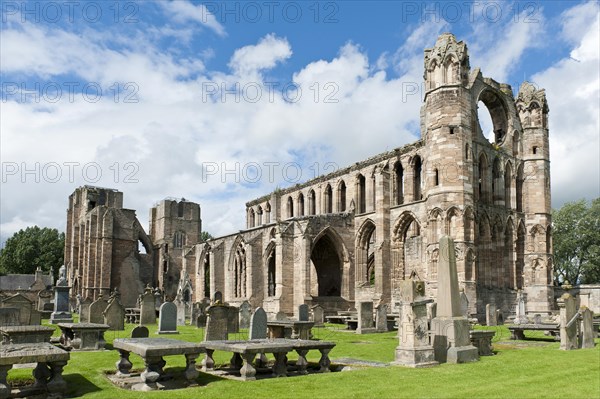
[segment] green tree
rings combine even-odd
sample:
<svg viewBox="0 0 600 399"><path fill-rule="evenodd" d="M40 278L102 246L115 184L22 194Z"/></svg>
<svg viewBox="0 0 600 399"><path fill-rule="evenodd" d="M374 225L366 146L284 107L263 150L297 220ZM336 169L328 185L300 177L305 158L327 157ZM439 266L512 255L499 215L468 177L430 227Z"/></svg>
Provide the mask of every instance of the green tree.
<svg viewBox="0 0 600 399"><path fill-rule="evenodd" d="M211 234L205 231L202 231L200 237L200 242L205 242L214 238Z"/></svg>
<svg viewBox="0 0 600 399"><path fill-rule="evenodd" d="M556 285L560 285L567 280L572 284L581 284L600 283L600 197L591 202L591 206L584 200L564 204L560 209L553 211L553 239L554 261L554 276Z"/></svg>
<svg viewBox="0 0 600 399"><path fill-rule="evenodd" d="M37 226L32 226L20 231L16 233L6 241L4 248L0 250L0 274L33 274L38 267L47 272L53 266L56 278L58 272L58 268L63 264L63 260L65 236L64 233L59 233L57 229L45 228L41 228Z"/></svg>

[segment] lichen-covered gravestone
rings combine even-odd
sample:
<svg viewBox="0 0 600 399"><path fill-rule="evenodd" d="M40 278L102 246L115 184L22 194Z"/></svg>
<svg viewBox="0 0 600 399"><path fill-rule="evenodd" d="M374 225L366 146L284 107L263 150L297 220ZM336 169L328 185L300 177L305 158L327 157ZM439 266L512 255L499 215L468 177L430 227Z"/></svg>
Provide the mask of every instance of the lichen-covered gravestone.
<svg viewBox="0 0 600 399"><path fill-rule="evenodd" d="M308 321L309 317L309 309L307 304L300 304L298 308L298 320L301 321Z"/></svg>
<svg viewBox="0 0 600 399"><path fill-rule="evenodd" d="M312 309L312 318L316 326L317 325L321 325L323 324L325 320L323 307L317 304L318 305L313 306Z"/></svg>
<svg viewBox="0 0 600 399"><path fill-rule="evenodd" d="M159 315L158 334L178 334L177 327L177 306L172 302L164 302L161 306L159 311Z"/></svg>
<svg viewBox="0 0 600 399"><path fill-rule="evenodd" d="M241 329L245 329L249 328L251 315L251 306L249 302L248 301L244 301L240 306L239 311L239 326Z"/></svg>
<svg viewBox="0 0 600 399"><path fill-rule="evenodd" d="M92 302L91 298L87 297L81 301L79 309L79 321L80 323L89 322L89 308Z"/></svg>
<svg viewBox="0 0 600 399"><path fill-rule="evenodd" d="M358 315L358 324L356 332L358 334L372 333L376 331L374 327L373 318L373 302L362 302L359 304Z"/></svg>
<svg viewBox="0 0 600 399"><path fill-rule="evenodd" d="M124 326L125 310L120 302L117 297L112 297L109 301L107 306L104 312L104 323L110 326L109 330L124 330Z"/></svg>
<svg viewBox="0 0 600 399"><path fill-rule="evenodd" d="M486 304L486 325L489 326L497 326L497 309L495 305L496 304Z"/></svg>
<svg viewBox="0 0 600 399"><path fill-rule="evenodd" d="M91 304L89 308L89 315L88 317L89 323L104 324L104 312L108 306L108 302L101 294L98 299Z"/></svg>
<svg viewBox="0 0 600 399"><path fill-rule="evenodd" d="M148 286L145 290L144 294L142 294L140 302L140 325L155 324L156 322L156 316L155 299L152 288Z"/></svg>
<svg viewBox="0 0 600 399"><path fill-rule="evenodd" d="M267 339L267 315L263 308L260 307L256 309L251 318L249 332L249 339Z"/></svg>
<svg viewBox="0 0 600 399"><path fill-rule="evenodd" d="M377 306L376 311L376 330L379 332L384 332L388 331L387 316L388 305L386 304L381 304Z"/></svg>
<svg viewBox="0 0 600 399"><path fill-rule="evenodd" d="M212 305L207 310L207 322L204 341L223 340L228 340L228 312L229 314L228 306L222 305Z"/></svg>

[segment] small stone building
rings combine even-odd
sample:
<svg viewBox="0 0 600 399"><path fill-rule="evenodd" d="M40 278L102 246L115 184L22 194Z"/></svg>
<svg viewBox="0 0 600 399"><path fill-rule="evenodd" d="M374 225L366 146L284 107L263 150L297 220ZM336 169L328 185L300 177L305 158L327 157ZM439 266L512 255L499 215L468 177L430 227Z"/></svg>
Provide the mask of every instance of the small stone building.
<svg viewBox="0 0 600 399"><path fill-rule="evenodd" d="M478 68L471 70L466 44L446 32L424 54L424 100L420 115L421 139L288 189L281 189L246 203L246 230L200 243L200 206L186 201L164 200L151 210L150 237L145 234L132 210L122 209L122 194L113 190L82 187L71 196L68 217L66 256L74 290L91 297L116 286L122 294L129 287L135 288L123 303L129 304L147 283L160 286L170 297L180 290L193 302L221 291L225 302L238 306L245 300L270 312L296 313L299 304L321 305L327 314L354 307L356 302L367 301L390 304L396 310L395 297L400 281L414 274L426 282L427 294L435 296L437 288L438 240L444 234L454 238L460 284L469 298L469 312L483 319L486 303L493 303L507 314L514 312L517 289L527 294L527 312L548 313L553 309L550 183L548 132L548 107L544 91L525 81L514 98L511 86L484 77ZM492 143L483 135L478 118L479 105L488 109L493 123L494 138ZM138 252L138 240L146 246L146 255Z"/></svg>

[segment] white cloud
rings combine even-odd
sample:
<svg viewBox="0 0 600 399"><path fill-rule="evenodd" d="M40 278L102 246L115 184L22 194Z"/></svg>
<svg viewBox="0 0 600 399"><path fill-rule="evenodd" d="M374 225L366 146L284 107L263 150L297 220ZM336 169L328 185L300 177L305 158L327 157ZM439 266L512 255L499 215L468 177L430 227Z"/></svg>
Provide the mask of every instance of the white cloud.
<svg viewBox="0 0 600 399"><path fill-rule="evenodd" d="M291 57L292 51L287 39L283 38L279 38L273 34L269 34L264 37L255 45L250 45L237 49L234 53L229 63L230 68L239 76L244 76L251 75L262 70L270 69L274 67L279 63Z"/></svg>
<svg viewBox="0 0 600 399"><path fill-rule="evenodd" d="M184 23L190 21L197 22L209 28L219 35L222 36L226 36L226 29L219 23L217 19L204 4L195 5L186 0L177 0L175 1L159 1L160 5L167 11L171 13L173 20L177 22Z"/></svg>

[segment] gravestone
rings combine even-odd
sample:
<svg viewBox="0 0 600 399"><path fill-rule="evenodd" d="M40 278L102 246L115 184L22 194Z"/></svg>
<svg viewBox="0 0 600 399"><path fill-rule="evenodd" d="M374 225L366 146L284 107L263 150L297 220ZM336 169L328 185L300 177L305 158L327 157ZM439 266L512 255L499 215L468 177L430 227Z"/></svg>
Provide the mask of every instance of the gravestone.
<svg viewBox="0 0 600 399"><path fill-rule="evenodd" d="M596 334L594 330L593 321L593 313L590 309L585 306L580 307L581 321L581 336L582 334L581 343L581 348L585 349L588 348L593 348L595 345L594 339Z"/></svg>
<svg viewBox="0 0 600 399"><path fill-rule="evenodd" d="M161 291L157 286L153 291L155 302L155 311L158 311L163 302L163 296Z"/></svg>
<svg viewBox="0 0 600 399"><path fill-rule="evenodd" d="M287 320L287 316L285 312L280 311L276 313L275 318L276 321L283 321Z"/></svg>
<svg viewBox="0 0 600 399"><path fill-rule="evenodd" d="M526 298L524 293L518 289L517 294L516 303L517 301L516 310L516 316L513 324L527 324L529 323L528 319L526 315Z"/></svg>
<svg viewBox="0 0 600 399"><path fill-rule="evenodd" d="M398 332L399 344L396 349L395 354L395 361L392 363L413 367L421 367L434 366L440 364L435 359L434 350L429 341L429 334L427 309L427 305L433 302L433 300L425 297L425 283L421 281L409 279L400 281L400 316L398 322Z"/></svg>
<svg viewBox="0 0 600 399"><path fill-rule="evenodd" d="M149 331L147 327L142 325L137 325L139 326L134 327L131 333L131 338L145 338L149 337Z"/></svg>
<svg viewBox="0 0 600 399"><path fill-rule="evenodd" d="M141 295L140 302L140 325L155 324L156 322L155 299L152 288L149 286L147 286L144 293Z"/></svg>
<svg viewBox="0 0 600 399"><path fill-rule="evenodd" d="M228 306L222 305L212 305L207 310L207 323L204 341L222 340L228 340Z"/></svg>
<svg viewBox="0 0 600 399"><path fill-rule="evenodd" d="M388 305L386 304L380 304L376 309L376 331L380 332L384 332L388 331L387 314L388 309Z"/></svg>
<svg viewBox="0 0 600 399"><path fill-rule="evenodd" d="M249 331L249 339L267 339L267 315L263 308L259 306L251 316Z"/></svg>
<svg viewBox="0 0 600 399"><path fill-rule="evenodd" d="M164 302L161 306L159 312L159 320L157 334L178 334L177 327L178 309L176 304L172 302Z"/></svg>
<svg viewBox="0 0 600 399"><path fill-rule="evenodd" d="M478 349L471 344L469 333L470 326L467 318L461 314L460 298L454 241L449 236L442 236L439 243L438 281L437 302L437 316L431 321L431 328L433 332L433 344L435 356L437 362L460 363L479 360Z"/></svg>
<svg viewBox="0 0 600 399"><path fill-rule="evenodd" d="M469 303L467 295L465 293L463 288L461 288L460 291L460 300L461 314L465 317L469 318L468 307Z"/></svg>
<svg viewBox="0 0 600 399"><path fill-rule="evenodd" d="M7 326L19 326L19 309L14 307L0 307L0 327Z"/></svg>
<svg viewBox="0 0 600 399"><path fill-rule="evenodd" d="M102 324L104 323L104 312L108 305L108 301L104 299L103 295L100 295L98 299L91 304L89 308L89 313L88 317L89 323Z"/></svg>
<svg viewBox="0 0 600 399"><path fill-rule="evenodd" d="M239 333L239 310L237 307L233 306L228 306L228 323L227 330L228 328L228 333Z"/></svg>
<svg viewBox="0 0 600 399"><path fill-rule="evenodd" d="M309 309L307 304L300 304L298 308L298 320L301 321L309 321Z"/></svg>
<svg viewBox="0 0 600 399"><path fill-rule="evenodd" d="M176 321L178 326L185 326L186 318L186 304L180 294L178 294L174 302L176 306Z"/></svg>
<svg viewBox="0 0 600 399"><path fill-rule="evenodd" d="M31 325L32 314L34 305L28 298L21 294L16 294L12 296L7 298L2 302L2 306L8 308L16 308L18 311L18 325Z"/></svg>
<svg viewBox="0 0 600 399"><path fill-rule="evenodd" d="M200 313L200 307L201 303L200 302L196 302L191 305L190 324L194 324L196 321Z"/></svg>
<svg viewBox="0 0 600 399"><path fill-rule="evenodd" d="M534 324L542 324L542 318L541 314L534 314L533 320Z"/></svg>
<svg viewBox="0 0 600 399"><path fill-rule="evenodd" d="M117 297L112 297L109 301L107 306L104 312L104 323L110 326L109 330L124 330L124 326L125 310Z"/></svg>
<svg viewBox="0 0 600 399"><path fill-rule="evenodd" d="M66 269L65 265L62 265L59 270L59 277L55 284L54 291L54 310L50 318L50 324L65 323L72 323L73 319L69 307L69 292L70 288L67 281L66 274Z"/></svg>
<svg viewBox="0 0 600 399"><path fill-rule="evenodd" d="M89 322L89 308L92 302L91 298L87 297L85 299L81 301L79 309L79 321L80 323Z"/></svg>
<svg viewBox="0 0 600 399"><path fill-rule="evenodd" d="M196 319L195 321L197 329L198 328L206 328L207 316L206 314L199 314Z"/></svg>
<svg viewBox="0 0 600 399"><path fill-rule="evenodd" d="M312 317L315 324L316 325L321 325L323 324L325 320L323 307L317 304L318 305L313 306L312 309Z"/></svg>
<svg viewBox="0 0 600 399"><path fill-rule="evenodd" d="M239 311L239 326L241 329L245 329L249 328L251 315L251 306L249 302L248 301L244 301L240 306Z"/></svg>
<svg viewBox="0 0 600 399"><path fill-rule="evenodd" d="M504 325L504 317L503 313L501 309L497 309L496 314L497 321L498 325Z"/></svg>
<svg viewBox="0 0 600 399"><path fill-rule="evenodd" d="M223 296L221 291L216 291L213 296L213 303L219 303L217 302L223 303Z"/></svg>
<svg viewBox="0 0 600 399"><path fill-rule="evenodd" d="M496 326L498 325L497 320L497 310L495 304L486 304L486 325L489 326Z"/></svg>
<svg viewBox="0 0 600 399"><path fill-rule="evenodd" d="M557 301L560 312L560 350L570 350L577 349L577 316L575 300L571 294L565 292Z"/></svg>
<svg viewBox="0 0 600 399"><path fill-rule="evenodd" d="M358 334L372 333L375 332L373 321L373 302L360 302L358 309L358 324L356 332Z"/></svg>

